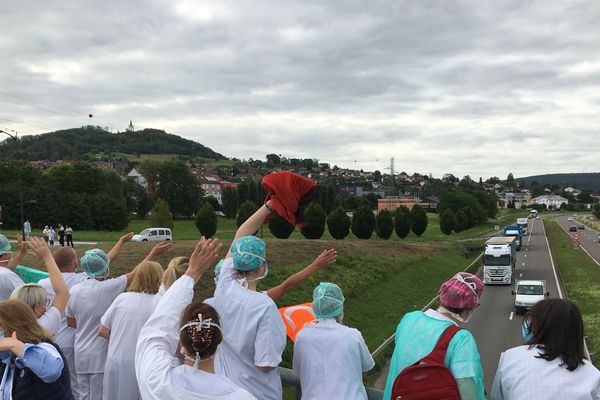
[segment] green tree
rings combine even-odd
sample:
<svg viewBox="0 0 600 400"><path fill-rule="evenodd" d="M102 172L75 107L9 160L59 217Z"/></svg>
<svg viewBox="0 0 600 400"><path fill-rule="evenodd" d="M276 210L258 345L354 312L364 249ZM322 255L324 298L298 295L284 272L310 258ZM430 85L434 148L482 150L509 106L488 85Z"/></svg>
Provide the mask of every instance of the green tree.
<svg viewBox="0 0 600 400"><path fill-rule="evenodd" d="M236 189L228 186L224 188L222 194L222 198L223 212L225 213L226 217L231 219L236 218L237 213L239 205L239 200L238 193Z"/></svg>
<svg viewBox="0 0 600 400"><path fill-rule="evenodd" d="M276 238L281 239L288 239L293 232L295 228L295 226L291 224L286 220L280 216L276 214L271 217L268 224L269 230Z"/></svg>
<svg viewBox="0 0 600 400"><path fill-rule="evenodd" d="M256 212L258 208L256 206L254 202L248 200L240 205L236 218L236 223L238 227L242 225L246 220Z"/></svg>
<svg viewBox="0 0 600 400"><path fill-rule="evenodd" d="M328 230L331 235L334 239L341 240L348 236L352 222L351 218L348 216L342 207L337 207L328 215L327 220L327 224Z"/></svg>
<svg viewBox="0 0 600 400"><path fill-rule="evenodd" d="M181 161L164 161L159 169L160 179L156 192L156 196L163 199L167 202L172 213L177 216L181 216L190 217L197 211L200 204L201 193L194 176L187 165Z"/></svg>
<svg viewBox="0 0 600 400"><path fill-rule="evenodd" d="M453 211L448 207L440 216L440 228L441 232L447 235L450 235L455 227L456 223L456 219Z"/></svg>
<svg viewBox="0 0 600 400"><path fill-rule="evenodd" d="M124 199L115 198L106 193L100 193L94 196L93 209L93 218L94 224L97 230L101 230L116 231L121 230L127 227L129 221L128 214Z"/></svg>
<svg viewBox="0 0 600 400"><path fill-rule="evenodd" d="M213 210L218 211L222 211L221 208L221 207L218 201L214 196L210 195L209 196L203 197L201 201L203 204L204 206L204 203L209 203L213 208Z"/></svg>
<svg viewBox="0 0 600 400"><path fill-rule="evenodd" d="M375 227L375 217L369 205L361 205L354 211L352 219L352 224L351 228L353 233L357 238L362 239L368 239L371 237Z"/></svg>
<svg viewBox="0 0 600 400"><path fill-rule="evenodd" d="M592 214L594 215L596 219L600 221L600 203L595 203L593 206L592 210Z"/></svg>
<svg viewBox="0 0 600 400"><path fill-rule="evenodd" d="M376 232L378 237L385 240L389 239L391 235L394 230L394 223L392 214L388 210L383 210L378 213L376 220Z"/></svg>
<svg viewBox="0 0 600 400"><path fill-rule="evenodd" d="M217 230L217 218L215 214L215 210L209 202L205 202L199 211L197 212L195 220L195 224L201 235L207 238L213 237Z"/></svg>
<svg viewBox="0 0 600 400"><path fill-rule="evenodd" d="M170 211L168 203L163 199L158 198L155 204L153 208L152 208L150 217L149 218L149 222L152 227L166 227L172 229L174 224L173 221L173 217Z"/></svg>
<svg viewBox="0 0 600 400"><path fill-rule="evenodd" d="M351 211L356 209L358 205L357 204L357 197L353 195L347 195L343 200L343 202L345 209Z"/></svg>
<svg viewBox="0 0 600 400"><path fill-rule="evenodd" d="M395 212L394 219L395 231L398 237L402 239L406 238L410 232L411 228L411 223L410 210L406 206L402 205L397 208Z"/></svg>
<svg viewBox="0 0 600 400"><path fill-rule="evenodd" d="M461 209L456 212L455 218L456 222L455 226L455 230L457 233L465 230L468 229L468 218L466 214L465 213L464 209Z"/></svg>
<svg viewBox="0 0 600 400"><path fill-rule="evenodd" d="M428 218L426 213L424 209L419 205L415 204L410 212L411 218L411 229L415 235L420 236L426 231L428 224Z"/></svg>
<svg viewBox="0 0 600 400"><path fill-rule="evenodd" d="M325 229L326 215L322 207L316 202L312 202L307 207L304 212L306 220L306 226L300 228L301 233L305 238L310 239L320 239L323 234Z"/></svg>

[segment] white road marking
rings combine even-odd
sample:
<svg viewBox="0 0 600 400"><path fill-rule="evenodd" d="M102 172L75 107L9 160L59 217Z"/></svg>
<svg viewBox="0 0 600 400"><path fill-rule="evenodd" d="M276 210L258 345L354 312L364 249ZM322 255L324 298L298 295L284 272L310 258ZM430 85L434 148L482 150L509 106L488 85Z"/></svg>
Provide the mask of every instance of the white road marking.
<svg viewBox="0 0 600 400"><path fill-rule="evenodd" d="M509 318L509 320L513 320L514 312L511 312Z"/></svg>
<svg viewBox="0 0 600 400"><path fill-rule="evenodd" d="M527 254L525 254L524 257L525 259L527 256Z"/></svg>
<svg viewBox="0 0 600 400"><path fill-rule="evenodd" d="M523 261L522 266L525 266L525 262L524 263Z"/></svg>
<svg viewBox="0 0 600 400"><path fill-rule="evenodd" d="M521 272L519 276L521 278L523 274Z"/></svg>

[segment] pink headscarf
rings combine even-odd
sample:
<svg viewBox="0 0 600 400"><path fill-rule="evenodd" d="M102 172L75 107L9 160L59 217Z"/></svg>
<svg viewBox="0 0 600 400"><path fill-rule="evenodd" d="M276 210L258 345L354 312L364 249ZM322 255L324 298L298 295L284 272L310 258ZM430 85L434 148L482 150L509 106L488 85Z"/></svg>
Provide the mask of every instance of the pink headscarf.
<svg viewBox="0 0 600 400"><path fill-rule="evenodd" d="M481 280L473 274L465 272L460 272L441 285L438 294L442 305L458 310L469 309L474 309L479 304L483 289L484 286Z"/></svg>

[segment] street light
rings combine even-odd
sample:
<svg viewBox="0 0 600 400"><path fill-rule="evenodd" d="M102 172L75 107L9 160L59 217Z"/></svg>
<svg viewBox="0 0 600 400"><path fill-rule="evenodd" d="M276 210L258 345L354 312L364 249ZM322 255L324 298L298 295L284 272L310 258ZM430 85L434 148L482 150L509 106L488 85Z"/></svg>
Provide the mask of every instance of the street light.
<svg viewBox="0 0 600 400"><path fill-rule="evenodd" d="M21 171L19 169L18 174L19 199L20 209L21 231L21 233L24 240L26 238L24 230L24 220L23 203L22 182ZM14 135L6 131L0 130L0 133L3 133L15 140L16 145L18 150L19 145L18 133L14 131Z"/></svg>

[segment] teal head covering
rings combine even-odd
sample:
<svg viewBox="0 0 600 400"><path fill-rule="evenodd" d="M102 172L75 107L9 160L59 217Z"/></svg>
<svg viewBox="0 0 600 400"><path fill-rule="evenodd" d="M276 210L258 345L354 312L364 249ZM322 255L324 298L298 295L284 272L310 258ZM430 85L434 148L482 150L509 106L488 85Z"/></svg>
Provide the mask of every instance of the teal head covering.
<svg viewBox="0 0 600 400"><path fill-rule="evenodd" d="M86 251L81 258L80 263L81 267L86 274L91 277L96 277L105 273L109 269L110 260L106 253L102 250L97 248Z"/></svg>
<svg viewBox="0 0 600 400"><path fill-rule="evenodd" d="M230 249L234 263L235 268L239 271L251 271L257 269L262 266L265 261L266 253L266 247L264 241L254 236L242 236L234 241L231 246Z"/></svg>
<svg viewBox="0 0 600 400"><path fill-rule="evenodd" d="M326 282L321 282L314 290L312 308L317 319L328 318L334 318L342 314L345 300L340 287L334 283Z"/></svg>
<svg viewBox="0 0 600 400"><path fill-rule="evenodd" d="M4 235L0 234L0 255L11 252L11 246L8 240Z"/></svg>

